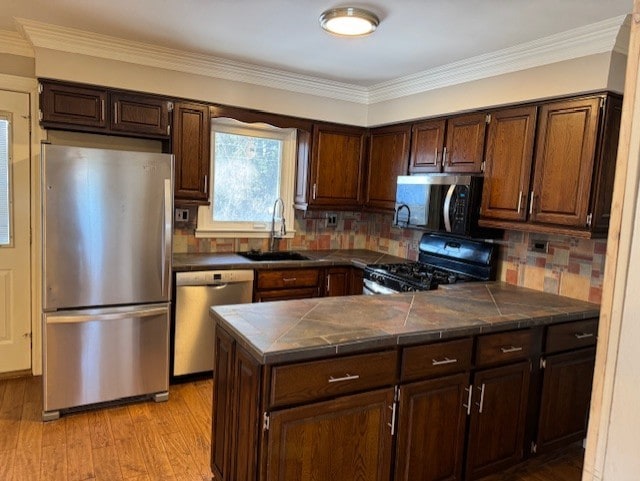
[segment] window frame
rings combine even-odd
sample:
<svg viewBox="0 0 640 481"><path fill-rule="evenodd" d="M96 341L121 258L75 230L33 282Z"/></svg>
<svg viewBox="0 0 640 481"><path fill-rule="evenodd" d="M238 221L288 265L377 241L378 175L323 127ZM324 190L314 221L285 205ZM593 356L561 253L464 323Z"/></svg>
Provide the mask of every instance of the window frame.
<svg viewBox="0 0 640 481"><path fill-rule="evenodd" d="M14 246L13 222L14 218L13 213L13 200L12 177L12 152L13 144L12 140L13 122L13 117L11 112L4 111L0 111L0 120L6 121L8 125L7 126L7 194L8 232L8 244L0 243L0 249L5 248L13 248Z"/></svg>
<svg viewBox="0 0 640 481"><path fill-rule="evenodd" d="M211 144L208 185L209 199L209 205L199 206L197 224L195 235L198 238L208 238L212 237L225 238L269 238L271 231L271 222L255 221L232 222L214 221L213 216L214 205L213 201L215 180L214 176L215 166L215 133L221 133L268 138L282 140L282 155L280 171L280 190L279 195L284 203L284 210L283 214L286 221L287 233L284 238L291 238L295 235L294 222L294 198L297 143L297 128L281 128L265 123L247 123L228 118L213 118L211 122L210 136ZM276 232L280 230L281 216L277 216L275 226Z"/></svg>

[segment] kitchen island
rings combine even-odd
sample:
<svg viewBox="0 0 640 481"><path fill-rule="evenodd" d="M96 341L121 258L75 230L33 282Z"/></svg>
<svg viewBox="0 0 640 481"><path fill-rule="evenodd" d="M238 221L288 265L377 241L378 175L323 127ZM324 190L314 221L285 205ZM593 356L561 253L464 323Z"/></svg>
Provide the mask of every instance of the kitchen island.
<svg viewBox="0 0 640 481"><path fill-rule="evenodd" d="M426 292L380 296L354 296L217 307L211 310L216 324L215 399L213 408L212 467L217 479L282 481L306 479L332 480L447 479L475 479L518 462L525 454L525 444L534 443L536 448L549 450L583 436L589 398L599 306L593 304L500 283L468 283Z"/></svg>

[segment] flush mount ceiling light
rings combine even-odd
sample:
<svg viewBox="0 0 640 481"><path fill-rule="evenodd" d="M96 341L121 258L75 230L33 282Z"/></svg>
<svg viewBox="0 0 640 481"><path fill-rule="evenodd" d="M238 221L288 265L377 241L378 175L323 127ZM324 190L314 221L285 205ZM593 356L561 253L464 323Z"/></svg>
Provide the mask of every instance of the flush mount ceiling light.
<svg viewBox="0 0 640 481"><path fill-rule="evenodd" d="M364 9L349 7L342 7L328 10L322 13L319 19L322 28L331 33L347 36L358 36L367 35L373 32L379 24L379 18L374 14Z"/></svg>

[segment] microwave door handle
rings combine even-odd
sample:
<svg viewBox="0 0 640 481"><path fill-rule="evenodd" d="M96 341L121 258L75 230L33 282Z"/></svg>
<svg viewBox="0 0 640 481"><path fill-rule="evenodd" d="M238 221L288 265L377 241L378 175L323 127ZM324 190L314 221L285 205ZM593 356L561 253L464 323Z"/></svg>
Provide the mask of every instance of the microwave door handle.
<svg viewBox="0 0 640 481"><path fill-rule="evenodd" d="M452 184L449 188L446 195L443 210L443 214L446 232L452 232L452 227L451 223L450 210L451 203L454 193L457 184Z"/></svg>

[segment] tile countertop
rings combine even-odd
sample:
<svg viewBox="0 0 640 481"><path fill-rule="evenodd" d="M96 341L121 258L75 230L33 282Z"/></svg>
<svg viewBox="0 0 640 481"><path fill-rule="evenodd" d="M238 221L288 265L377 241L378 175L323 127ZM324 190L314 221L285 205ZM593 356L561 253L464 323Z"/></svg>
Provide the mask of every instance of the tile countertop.
<svg viewBox="0 0 640 481"><path fill-rule="evenodd" d="M599 316L599 305L498 282L457 284L432 291L389 295L333 297L215 307L210 308L212 317L261 363L268 364L305 360L435 340L595 317Z"/></svg>
<svg viewBox="0 0 640 481"><path fill-rule="evenodd" d="M351 265L362 267L367 264L408 262L406 259L383 253L362 249L344 250L337 249L333 250L322 250L318 251L304 250L294 251L310 258L308 260L286 261L252 261L234 253L184 254L173 254L173 268L174 272L210 269L236 269L240 268L265 269L299 267L346 266Z"/></svg>

